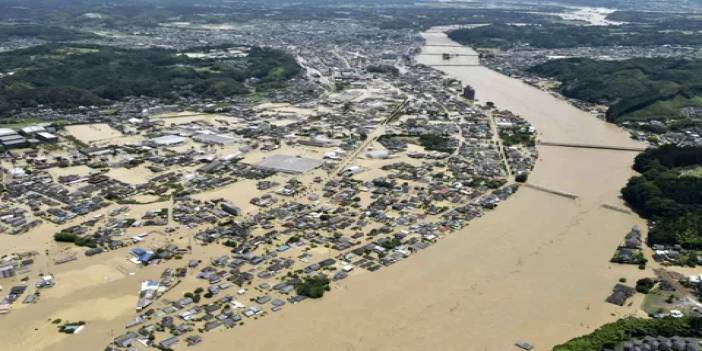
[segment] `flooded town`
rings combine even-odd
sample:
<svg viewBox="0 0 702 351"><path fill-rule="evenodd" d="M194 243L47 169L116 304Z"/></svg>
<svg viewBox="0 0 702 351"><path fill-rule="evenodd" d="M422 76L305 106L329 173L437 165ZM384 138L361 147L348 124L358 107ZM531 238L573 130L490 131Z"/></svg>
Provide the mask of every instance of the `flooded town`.
<svg viewBox="0 0 702 351"><path fill-rule="evenodd" d="M110 102L68 107L38 98L4 118L0 128L0 329L3 350L218 350L236 347L248 350L308 349L411 350L546 350L621 319L685 320L702 318L702 252L696 242L646 239L658 224L635 209L623 187L639 174L654 178L666 170L645 170L639 155L658 147L700 147L697 125L654 119L614 122L606 115L615 98L597 103L568 97L557 91L560 82L529 69L561 57L584 57L620 61L638 57L700 59L700 47L473 48L453 40L450 31L480 28L483 24L430 23L419 30L369 24L334 7L336 19L301 15L290 9L252 7L267 14L238 21L168 17L151 26L134 24L121 28L92 24L94 33L70 41L72 47L55 49L49 39L12 37L0 44L0 55L29 49L30 61L95 53L116 56L149 48L155 50L129 69L144 75L149 64L166 60L177 68L174 86L148 88L148 82L131 81L142 91ZM633 335L602 350L700 350L702 335L662 335ZM601 26L621 25L607 19L614 11L583 7L554 15L539 6L524 13ZM79 17L88 24L103 19L106 13L83 12ZM29 69L0 69L0 81ZM66 100L93 101L75 91L64 95ZM682 172L696 178L699 167L686 164ZM677 172L681 165L663 162L653 165ZM684 110L693 121L700 107L688 106ZM121 93L116 89L99 91L101 97ZM220 72L239 75L234 79L217 76ZM207 75L206 86L194 80ZM289 10L291 18L275 18Z"/></svg>
<svg viewBox="0 0 702 351"><path fill-rule="evenodd" d="M349 44L327 63L317 49L295 41L303 61L319 63L309 69L311 90L320 92L312 100L285 95L280 101L190 110L180 107L123 106L140 111L102 122L99 112L63 122L2 129L3 156L3 247L15 249L2 257L8 295L2 306L3 313L21 316L35 305L70 294L80 283L67 285L64 279L115 280L134 276L142 279L120 289L139 298L133 302L133 319L127 323L125 333L115 337L110 348L128 348L139 344L170 348L179 343L191 345L201 342L209 330L234 326L304 301L319 277L325 285L382 269L421 251L466 225L512 195L527 178L537 157L535 128L516 114L474 102L474 89L427 66L413 63L421 37L407 38L399 50L392 50L394 37L388 36L379 43L363 41ZM346 86L342 91L329 90L329 84ZM378 71L369 68L368 62L378 62ZM40 275L36 282L25 278Z"/></svg>

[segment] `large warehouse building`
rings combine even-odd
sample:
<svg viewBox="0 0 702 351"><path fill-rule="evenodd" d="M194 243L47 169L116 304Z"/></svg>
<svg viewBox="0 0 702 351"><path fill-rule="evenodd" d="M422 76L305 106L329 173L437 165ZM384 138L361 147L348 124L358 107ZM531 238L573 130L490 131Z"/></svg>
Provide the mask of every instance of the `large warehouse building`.
<svg viewBox="0 0 702 351"><path fill-rule="evenodd" d="M267 157L258 163L257 167L264 169L272 170L281 172L297 174L306 172L314 169L318 167L322 164L321 160L297 156L279 155L280 154Z"/></svg>

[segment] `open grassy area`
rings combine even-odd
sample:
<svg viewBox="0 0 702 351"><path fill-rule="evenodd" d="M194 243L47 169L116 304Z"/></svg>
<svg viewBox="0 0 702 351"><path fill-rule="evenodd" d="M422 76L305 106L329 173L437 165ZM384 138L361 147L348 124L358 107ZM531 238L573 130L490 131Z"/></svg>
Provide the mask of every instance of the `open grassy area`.
<svg viewBox="0 0 702 351"><path fill-rule="evenodd" d="M695 166L697 167L692 167L680 170L680 176L697 177L702 177L702 166Z"/></svg>
<svg viewBox="0 0 702 351"><path fill-rule="evenodd" d="M642 307L643 311L650 315L654 315L660 313L668 313L672 309L674 309L674 305L667 301L675 302L670 299L672 294L672 293L667 291L663 291L659 288L656 288L648 293L645 298Z"/></svg>
<svg viewBox="0 0 702 351"><path fill-rule="evenodd" d="M694 96L690 98L679 95L671 99L658 101L640 110L635 111L622 117L622 120L646 120L657 119L680 118L684 117L681 112L681 109L685 107L698 107L702 108L702 96Z"/></svg>

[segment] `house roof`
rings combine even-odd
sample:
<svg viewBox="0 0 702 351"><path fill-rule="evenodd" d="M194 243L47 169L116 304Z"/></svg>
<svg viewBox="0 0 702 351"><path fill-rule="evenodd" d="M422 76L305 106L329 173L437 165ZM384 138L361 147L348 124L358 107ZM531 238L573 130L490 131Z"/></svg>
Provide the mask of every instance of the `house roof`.
<svg viewBox="0 0 702 351"><path fill-rule="evenodd" d="M33 125L34 126L29 126L22 128L21 129L22 133L29 134L31 134L45 131L45 128L41 126Z"/></svg>
<svg viewBox="0 0 702 351"><path fill-rule="evenodd" d="M199 134L192 137L193 140L203 143L210 144L232 144L237 140L233 137L224 135L210 134Z"/></svg>
<svg viewBox="0 0 702 351"><path fill-rule="evenodd" d="M11 135L14 135L18 133L14 130L9 128L0 128L0 137Z"/></svg>
<svg viewBox="0 0 702 351"><path fill-rule="evenodd" d="M160 146L164 146L180 144L185 142L186 140L185 138L180 136L174 135L167 135L159 137L153 138L149 140L149 143Z"/></svg>

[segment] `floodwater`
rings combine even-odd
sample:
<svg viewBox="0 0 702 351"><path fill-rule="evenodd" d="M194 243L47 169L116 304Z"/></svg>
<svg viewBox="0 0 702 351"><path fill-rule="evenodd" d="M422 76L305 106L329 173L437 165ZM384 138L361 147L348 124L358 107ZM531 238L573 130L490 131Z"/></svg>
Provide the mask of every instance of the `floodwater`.
<svg viewBox="0 0 702 351"><path fill-rule="evenodd" d="M582 21L595 26L621 25L624 22L612 21L606 18L608 15L616 11L615 9L587 7L574 7L572 11L560 13L557 15L566 20Z"/></svg>
<svg viewBox="0 0 702 351"><path fill-rule="evenodd" d="M550 147L540 147L540 156L529 182L579 196L574 200L525 187L496 209L421 253L375 273L360 272L352 278L333 285L332 291L322 299L293 306L255 321L247 320L244 327L205 333L203 344L190 348L179 342L176 349L209 350L227 350L233 347L244 350L515 350L513 342L523 339L535 344L537 350L547 350L556 344L590 331L602 324L637 311L638 300L631 306L621 307L605 304L604 299L622 276L631 283L650 272L640 271L635 267L614 265L608 262L626 232L635 224L645 227L637 216L602 208L603 204L623 206L617 194L631 174L632 152ZM121 333L126 322L133 318L138 285L141 280L158 276L164 266L137 269L125 261L125 253L117 251L52 268L59 279L55 292L48 291L38 306L28 306L0 318L1 350L98 350ZM542 91L482 67L453 67L442 67L450 76L475 87L480 101L493 101L498 107L514 111L533 123L544 141L616 145L636 145L624 132ZM88 321L87 328L79 335L68 336L57 333L53 318ZM428 45L456 45L440 33L426 33ZM426 47L425 52L475 53L467 48L447 47ZM441 63L441 55L419 57L423 63ZM46 230L43 236L22 236L27 239L49 241L52 231ZM472 60L476 57L461 56L450 61ZM190 232L178 233L183 241ZM215 245L201 250L223 249Z"/></svg>
<svg viewBox="0 0 702 351"><path fill-rule="evenodd" d="M361 274L334 286L332 292L319 301L305 302L232 331L207 334L204 343L192 350L220 350L234 342L245 350L428 350L515 350L514 342L523 339L535 344L535 350L546 350L573 337L587 333L603 324L637 312L640 299L635 299L633 305L620 307L603 303L620 277L632 282L646 274L635 267L610 264L609 260L625 234L635 224L645 227L637 216L603 208L603 204L624 206L617 194L632 173L633 152L551 147L543 146L530 183L578 195L575 200L527 188L522 189L510 199L463 230L453 234L418 255L372 274ZM440 67L450 76L474 87L480 100L493 102L500 108L516 112L534 124L540 131L540 140L624 146L640 146L629 138L626 132L542 91L483 67L453 67ZM424 52L475 54L470 48L426 46ZM457 45L441 33L425 33L428 45ZM441 63L442 56L419 56L422 63ZM461 57L450 60L464 60L468 63L477 63L475 57Z"/></svg>

